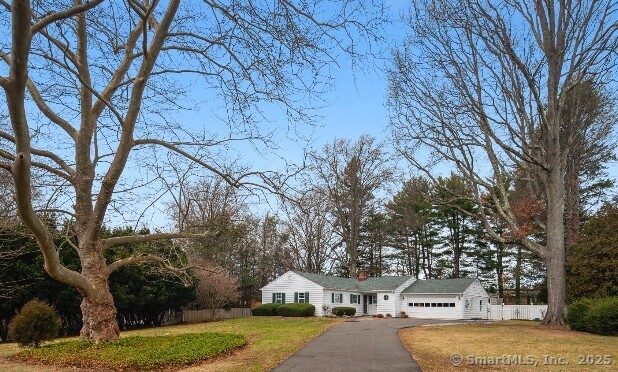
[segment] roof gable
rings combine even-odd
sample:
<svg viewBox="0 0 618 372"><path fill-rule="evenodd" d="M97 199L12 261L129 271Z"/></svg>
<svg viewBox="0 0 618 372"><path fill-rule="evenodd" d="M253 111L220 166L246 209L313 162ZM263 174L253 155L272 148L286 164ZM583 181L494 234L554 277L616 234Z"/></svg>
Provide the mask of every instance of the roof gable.
<svg viewBox="0 0 618 372"><path fill-rule="evenodd" d="M473 278L459 278L455 279L440 279L418 280L411 284L408 288L404 289L402 293L421 294L438 294L442 293L447 294L461 294L477 280Z"/></svg>

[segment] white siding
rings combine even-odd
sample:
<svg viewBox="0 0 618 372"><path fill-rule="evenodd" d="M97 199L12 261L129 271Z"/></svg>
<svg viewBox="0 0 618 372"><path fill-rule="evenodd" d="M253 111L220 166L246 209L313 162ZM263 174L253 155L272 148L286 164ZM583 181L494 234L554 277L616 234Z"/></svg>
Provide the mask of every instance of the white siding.
<svg viewBox="0 0 618 372"><path fill-rule="evenodd" d="M473 284L469 286L463 294L464 304L464 319L486 319L488 315L487 312L487 308L489 301L489 296L477 279ZM468 306L466 307L466 302L467 300Z"/></svg>
<svg viewBox="0 0 618 372"><path fill-rule="evenodd" d="M404 294L403 307L408 315L414 318L437 319L462 319L463 315L462 306L463 301L459 295L449 294ZM409 303L421 303L425 304L438 303L455 303L455 307L419 307L409 306Z"/></svg>
<svg viewBox="0 0 618 372"><path fill-rule="evenodd" d="M293 272L287 272L287 273L279 277L262 288L262 303L272 303L272 293L285 293L286 303L294 303L294 292L309 292L309 303L315 306L315 316L322 316L322 304L324 290L321 286Z"/></svg>
<svg viewBox="0 0 618 372"><path fill-rule="evenodd" d="M362 316L363 314L362 294L359 292L348 291L342 290L332 290L326 289L323 293L323 303L329 306L331 310L335 307L352 307L356 308L355 316ZM342 303L332 303L332 293L341 293L343 298L342 299ZM360 295L360 304L350 304L350 294Z"/></svg>
<svg viewBox="0 0 618 372"><path fill-rule="evenodd" d="M399 317L402 310L407 313L407 304L402 297L401 292L410 286L413 282L417 280L416 278L410 278L405 282L397 288L396 288L394 292L395 302L395 313L393 316Z"/></svg>
<svg viewBox="0 0 618 372"><path fill-rule="evenodd" d="M393 291L386 291L382 292L377 292L377 314L383 314L385 317L387 313L394 317L397 315L395 309L395 305L398 300L398 296L395 295ZM384 296L388 296L388 300L385 300Z"/></svg>

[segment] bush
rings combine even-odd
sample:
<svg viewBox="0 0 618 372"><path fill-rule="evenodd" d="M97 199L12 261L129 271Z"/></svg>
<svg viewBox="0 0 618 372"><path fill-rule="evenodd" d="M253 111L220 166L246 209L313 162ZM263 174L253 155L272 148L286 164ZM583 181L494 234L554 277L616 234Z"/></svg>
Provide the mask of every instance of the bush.
<svg viewBox="0 0 618 372"><path fill-rule="evenodd" d="M576 301L568 306L566 317L569 324L572 330L588 332L603 335L618 335L618 297L606 297L597 299L584 299Z"/></svg>
<svg viewBox="0 0 618 372"><path fill-rule="evenodd" d="M265 304L258 306L253 309L252 310L252 315L255 316L273 316L277 315L276 312L276 308L282 305L283 304L277 303L268 303L270 304Z"/></svg>
<svg viewBox="0 0 618 372"><path fill-rule="evenodd" d="M285 304L280 306L276 308L276 314L285 317L300 317L313 316L315 312L315 306L311 304L303 303L293 303L289 304Z"/></svg>
<svg viewBox="0 0 618 372"><path fill-rule="evenodd" d="M585 319L587 331L593 333L601 335L615 336L618 335L618 297L607 297L595 301L594 305L590 307L590 308Z"/></svg>
<svg viewBox="0 0 618 372"><path fill-rule="evenodd" d="M9 334L11 338L22 346L31 346L38 347L43 341L50 340L58 336L60 325L60 319L53 308L43 302L36 300L32 300L25 304L15 317L11 321L9 325Z"/></svg>
<svg viewBox="0 0 618 372"><path fill-rule="evenodd" d="M392 318L392 315L389 313L387 313L386 316L386 318Z"/></svg>
<svg viewBox="0 0 618 372"><path fill-rule="evenodd" d="M356 312L356 309L352 307L334 307L332 310L332 314L338 316L354 316Z"/></svg>
<svg viewBox="0 0 618 372"><path fill-rule="evenodd" d="M566 319L572 330L579 331L588 331L586 321L586 317L589 311L593 304L593 301L589 299L583 299L574 302L570 304L567 308Z"/></svg>
<svg viewBox="0 0 618 372"><path fill-rule="evenodd" d="M377 314L377 316L375 317L380 318L384 318L384 315L382 314Z"/></svg>

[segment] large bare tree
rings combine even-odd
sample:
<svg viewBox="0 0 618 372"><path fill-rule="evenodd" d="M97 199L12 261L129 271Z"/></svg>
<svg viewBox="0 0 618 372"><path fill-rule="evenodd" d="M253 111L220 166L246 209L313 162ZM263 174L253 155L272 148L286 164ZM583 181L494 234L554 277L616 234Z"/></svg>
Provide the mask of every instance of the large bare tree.
<svg viewBox="0 0 618 372"><path fill-rule="evenodd" d="M296 268L306 272L322 274L329 272L333 257L336 243L336 236L333 225L328 213L328 202L321 193L308 189L302 196L295 198L298 202L289 202L284 205L286 220L286 230L289 235L287 243L291 251Z"/></svg>
<svg viewBox="0 0 618 372"><path fill-rule="evenodd" d="M164 239L201 237L205 234L175 232L101 239L102 226L111 211L118 210L123 202L122 191L134 190L149 182L148 169L137 162L155 160L162 151L172 152L193 161L235 186L261 184L268 188L273 186L264 173L253 172L235 177L222 170L223 159L208 155L208 150L220 144L232 145L234 140L263 138L260 127L266 114L262 103L274 103L294 120L308 118L299 97L322 91L328 84L327 68L339 55L359 53L357 41L373 33L381 19L381 8L361 1L324 2L319 1L293 2L143 0L6 1L0 0L0 32L10 37L0 40L1 71L0 84L5 93L5 107L9 115L11 129L1 129L0 167L11 173L15 186L15 199L19 216L38 241L46 270L52 278L78 289L82 296L83 338L98 340L116 340L119 334L114 303L108 287L108 276L122 266L148 261L154 262L180 274L182 269L175 268L156 255L141 254L114 262L106 261L105 250L119 245ZM51 210L64 214L75 221L81 272L63 266L50 231L40 217ZM220 133L214 124L211 131L192 132L186 118L176 114L199 103L228 113L228 125L236 131ZM56 202L43 210L33 208L32 191L34 169L46 173ZM194 90L202 96L191 101ZM139 203L143 197L126 204Z"/></svg>
<svg viewBox="0 0 618 372"><path fill-rule="evenodd" d="M337 139L331 144L325 145L321 152L315 152L311 154L312 167L316 180L316 189L320 190L328 205L328 211L334 222L335 230L339 238L339 244L344 247L344 254L338 255L343 267L348 269L350 277L357 278L357 264L361 249L361 230L362 224L367 218L372 207L377 200L376 193L385 189L392 180L394 170L388 155L374 137L363 135L356 141Z"/></svg>
<svg viewBox="0 0 618 372"><path fill-rule="evenodd" d="M543 259L547 269L549 304L544 324L563 325L565 306L565 233L564 224L566 163L571 149L584 131L575 127L564 137L561 122L567 92L574 89L585 80L592 79L596 84L614 81L618 40L618 3L614 1L515 0L505 1L483 0L458 1L444 0L417 0L409 19L413 34L402 48L395 53L390 79L391 87L389 101L392 112L393 133L401 151L411 163L435 180L431 165L444 161L454 167L469 180L476 192L472 200L480 207L477 215L495 242L519 244ZM545 233L543 239L536 239L520 222L513 210L509 194L513 170L521 171L520 181L543 202L546 215L536 221ZM501 234L492 227L491 220L502 220L507 228Z"/></svg>

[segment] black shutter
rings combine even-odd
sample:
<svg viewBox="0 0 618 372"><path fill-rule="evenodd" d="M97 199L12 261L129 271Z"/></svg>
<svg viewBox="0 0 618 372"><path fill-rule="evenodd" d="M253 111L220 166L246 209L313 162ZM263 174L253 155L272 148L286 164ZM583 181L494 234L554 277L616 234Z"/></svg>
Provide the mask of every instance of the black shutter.
<svg viewBox="0 0 618 372"><path fill-rule="evenodd" d="M309 292L305 292L305 303L309 303Z"/></svg>
<svg viewBox="0 0 618 372"><path fill-rule="evenodd" d="M294 303L298 303L298 292L294 292Z"/></svg>

